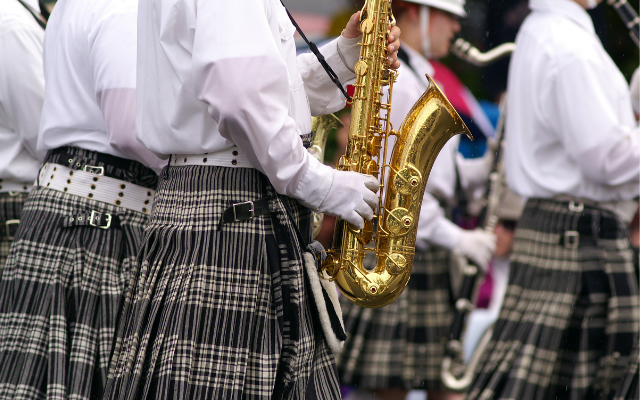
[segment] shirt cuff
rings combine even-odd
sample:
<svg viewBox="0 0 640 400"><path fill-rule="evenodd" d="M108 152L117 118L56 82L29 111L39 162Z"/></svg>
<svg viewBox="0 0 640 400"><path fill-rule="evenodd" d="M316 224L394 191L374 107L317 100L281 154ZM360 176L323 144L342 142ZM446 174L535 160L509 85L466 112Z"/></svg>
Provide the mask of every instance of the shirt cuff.
<svg viewBox="0 0 640 400"><path fill-rule="evenodd" d="M429 245L436 245L444 248L448 250L451 250L456 247L460 240L462 233L462 229L458 226L444 217L440 217L436 226L432 231L430 237L417 238L417 247L422 250L428 249Z"/></svg>
<svg viewBox="0 0 640 400"><path fill-rule="evenodd" d="M347 39L340 35L337 39L322 47L321 52L338 77L339 81L343 84L352 80L355 79L356 75L354 71L355 64L359 60L360 52L360 47L358 44L363 36L351 39Z"/></svg>
<svg viewBox="0 0 640 400"><path fill-rule="evenodd" d="M316 212L326 197L332 184L334 175L334 170L330 167L323 164L314 157L309 154L308 156L309 164L307 170L301 180L296 190L292 196L298 200L304 205Z"/></svg>

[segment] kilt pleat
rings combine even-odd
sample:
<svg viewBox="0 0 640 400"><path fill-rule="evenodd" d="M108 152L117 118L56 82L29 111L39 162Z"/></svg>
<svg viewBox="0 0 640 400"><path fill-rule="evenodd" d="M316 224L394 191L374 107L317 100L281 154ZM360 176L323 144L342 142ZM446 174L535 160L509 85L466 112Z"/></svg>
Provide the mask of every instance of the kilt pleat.
<svg viewBox="0 0 640 400"><path fill-rule="evenodd" d="M12 241L7 235L6 228L6 221L20 219L21 214L24 203L27 197L28 193L24 192L20 192L14 195L10 195L9 193L0 193L0 233L0 259L0 277L7 260Z"/></svg>
<svg viewBox="0 0 640 400"><path fill-rule="evenodd" d="M352 385L362 389L399 388L410 389L441 390L440 373L446 343L453 319L454 311L451 303L449 274L450 258L448 251L435 247L428 251L416 253L409 282L403 293L392 303L384 307L373 309L359 307L348 301L343 295L340 299L348 338L342 350L337 357L337 362L340 379L343 384ZM370 269L374 265L367 265Z"/></svg>
<svg viewBox="0 0 640 400"><path fill-rule="evenodd" d="M24 204L20 228L14 240L0 284L0 399L95 399L100 397L104 388L120 302L140 245L147 216L141 213L92 200L41 187L35 187ZM121 228L101 229L89 226L63 228L58 225L61 218L92 212L117 214Z"/></svg>
<svg viewBox="0 0 640 400"><path fill-rule="evenodd" d="M546 200L533 199L528 201L516 230L508 285L501 311L490 342L484 352L473 383L467 394L467 399L541 400L552 399L580 399L603 398L614 391L621 377L638 334L638 289L633 270L633 255L624 225L613 214L594 208L587 207L581 212L570 211L566 203ZM568 232L580 232L577 246L570 246Z"/></svg>
<svg viewBox="0 0 640 400"><path fill-rule="evenodd" d="M334 399L340 396L333 356L311 314L307 290L304 286L302 251L281 201L289 201L296 222L302 232L310 232L310 212L296 202L277 195L264 176L254 169L205 166L166 167L161 176L150 223L146 231L138 266L126 295L104 399L298 399L303 398ZM217 224L226 208L235 203L258 200L269 197L271 214L239 222L226 224L217 232Z"/></svg>
<svg viewBox="0 0 640 400"><path fill-rule="evenodd" d="M630 361L620 385L615 394L614 400L637 400L640 396L640 391L639 370L638 366L640 361L640 343L636 342L633 352L632 352Z"/></svg>

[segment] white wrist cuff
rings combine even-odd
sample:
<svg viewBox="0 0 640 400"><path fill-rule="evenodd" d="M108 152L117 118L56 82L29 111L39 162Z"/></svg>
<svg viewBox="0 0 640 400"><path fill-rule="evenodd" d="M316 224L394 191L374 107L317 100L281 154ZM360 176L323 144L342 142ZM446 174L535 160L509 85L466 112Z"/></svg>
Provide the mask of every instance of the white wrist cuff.
<svg viewBox="0 0 640 400"><path fill-rule="evenodd" d="M308 208L316 211L326 197L332 184L334 175L334 170L330 167L323 164L314 157L308 154L309 164L306 172L298 185L296 190L292 196L297 199Z"/></svg>

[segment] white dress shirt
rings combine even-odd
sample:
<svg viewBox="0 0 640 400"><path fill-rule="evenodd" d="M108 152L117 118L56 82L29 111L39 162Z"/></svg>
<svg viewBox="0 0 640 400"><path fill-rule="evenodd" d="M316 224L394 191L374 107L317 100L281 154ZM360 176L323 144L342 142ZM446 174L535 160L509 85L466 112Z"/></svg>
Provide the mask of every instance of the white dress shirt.
<svg viewBox="0 0 640 400"><path fill-rule="evenodd" d="M456 135L445 144L435 161L428 179L420 213L417 232L416 247L426 251L431 243L452 250L459 242L462 229L447 218L436 197L450 202L454 201L456 181L456 170L460 173L462 187L467 187L481 184L475 176L471 176L464 171L478 171L477 164L481 160L465 160L457 151L461 136ZM408 46L402 44L402 49L406 52L413 70L401 61L398 78L393 87L393 98L391 114L391 121L394 128L398 130L403 120L410 110L427 88L428 84L425 74L433 75L434 71L432 66L426 58ZM441 83L437 82L439 88L443 87ZM487 179L485 175L481 180Z"/></svg>
<svg viewBox="0 0 640 400"><path fill-rule="evenodd" d="M506 169L507 182L512 190L523 197L551 198L561 194L600 202L628 200L639 194L640 162L639 130L634 118L628 86L623 76L602 46L588 14L581 6L570 0L530 0L531 13L522 25L516 40L517 48L512 56L508 82Z"/></svg>
<svg viewBox="0 0 640 400"><path fill-rule="evenodd" d="M309 155L298 136L311 131L311 116L334 112L344 107L345 100L312 53L306 53L296 57L294 37L295 30L279 0L198 1L194 0L141 0L138 36L138 102L137 131L139 140L149 149L165 159L171 154L200 154L217 152L237 146L255 168L265 173L278 192L318 206L331 186L331 170ZM358 39L350 40L340 37L319 49L344 84L355 77L352 69L359 56ZM338 45L347 64L339 56Z"/></svg>
<svg viewBox="0 0 640 400"><path fill-rule="evenodd" d="M0 192L19 190L24 190L24 186L30 187L37 176L44 153L37 151L37 138L44 93L44 76L42 66L42 58L44 31L38 24L31 13L16 0L0 0L0 180ZM24 0L25 4L35 13L40 13L36 0Z"/></svg>
<svg viewBox="0 0 640 400"><path fill-rule="evenodd" d="M138 161L157 170L166 164L141 145L135 138L137 0L59 0L50 18L45 39L44 64L46 83L44 104L37 149L44 151L64 146L73 146Z"/></svg>

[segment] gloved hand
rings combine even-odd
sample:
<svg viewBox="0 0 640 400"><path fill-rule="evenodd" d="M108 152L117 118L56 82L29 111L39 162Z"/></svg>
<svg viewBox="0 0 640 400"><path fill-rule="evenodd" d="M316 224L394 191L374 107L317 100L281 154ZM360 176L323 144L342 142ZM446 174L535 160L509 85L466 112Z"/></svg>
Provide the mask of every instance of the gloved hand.
<svg viewBox="0 0 640 400"><path fill-rule="evenodd" d="M634 73L630 85L630 91L632 104L634 109L637 114L640 114L640 67Z"/></svg>
<svg viewBox="0 0 640 400"><path fill-rule="evenodd" d="M496 235L478 228L474 230L466 230L462 232L460 240L453 251L463 255L474 262L476 264L484 271L486 271L496 246Z"/></svg>
<svg viewBox="0 0 640 400"><path fill-rule="evenodd" d="M373 209L378 205L378 198L376 194L379 188L379 181L372 176L350 171L340 171L334 170L334 175L332 184L325 198L318 208L319 211L341 218L360 229L364 226L364 219L371 220L373 217Z"/></svg>

